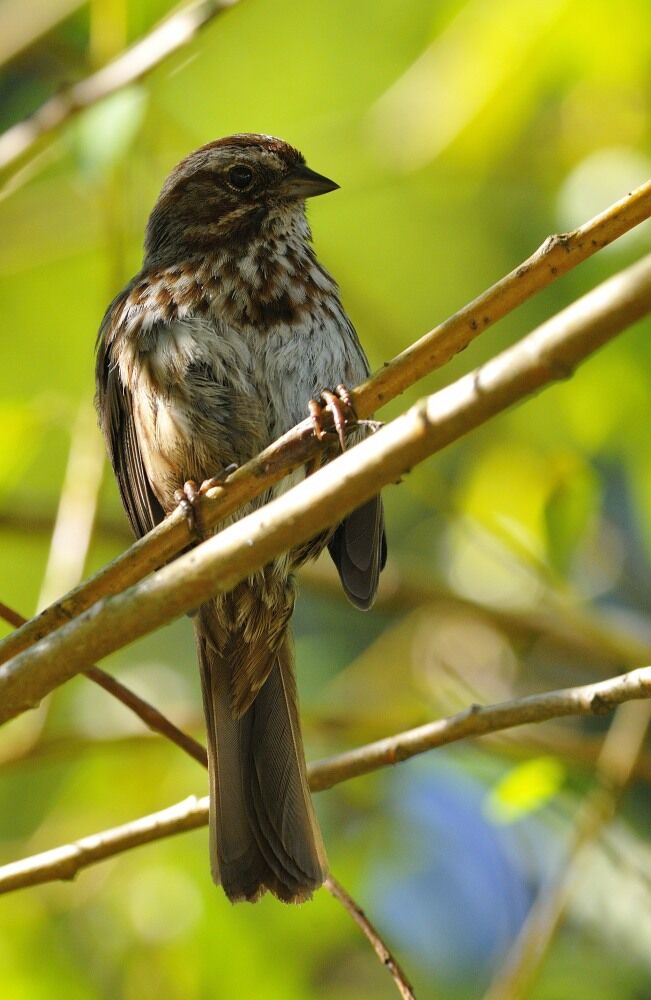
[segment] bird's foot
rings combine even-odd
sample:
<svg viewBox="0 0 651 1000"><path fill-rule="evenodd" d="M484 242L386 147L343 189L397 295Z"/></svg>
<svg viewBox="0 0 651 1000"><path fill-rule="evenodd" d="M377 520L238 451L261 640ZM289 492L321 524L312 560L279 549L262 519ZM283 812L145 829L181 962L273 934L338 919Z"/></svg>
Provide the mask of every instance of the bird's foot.
<svg viewBox="0 0 651 1000"><path fill-rule="evenodd" d="M203 481L199 487L194 480L187 480L181 489L176 490L174 496L176 501L184 512L191 533L201 541L209 536L201 517L200 506L200 499L211 489L224 483L228 476L234 472L238 467L236 463L232 463L224 468L219 474Z"/></svg>
<svg viewBox="0 0 651 1000"><path fill-rule="evenodd" d="M335 430L342 451L346 450L345 437L346 427L357 421L356 415L353 407L351 394L347 387L339 384L334 391L328 390L323 390L319 398L310 400L308 404L309 414L312 419L314 427L314 433L320 441L328 438L331 434L323 425L324 414L328 412L331 414Z"/></svg>

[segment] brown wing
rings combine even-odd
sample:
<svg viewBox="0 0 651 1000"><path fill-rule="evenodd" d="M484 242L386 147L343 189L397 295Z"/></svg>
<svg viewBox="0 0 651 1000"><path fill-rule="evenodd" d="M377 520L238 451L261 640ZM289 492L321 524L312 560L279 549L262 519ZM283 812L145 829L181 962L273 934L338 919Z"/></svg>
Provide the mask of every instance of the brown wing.
<svg viewBox="0 0 651 1000"><path fill-rule="evenodd" d="M144 465L137 438L133 414L131 394L122 382L117 366L112 359L110 345L107 341L107 332L114 309L109 308L98 338L96 373L96 403L101 427L124 507L135 535L140 538L164 518L164 512L152 489Z"/></svg>
<svg viewBox="0 0 651 1000"><path fill-rule="evenodd" d="M385 566L387 554L387 547L384 525L383 503L378 495L351 513L337 528L328 545L329 552L337 568L346 596L358 608L366 610L372 606L376 595L380 573ZM348 343L350 368L345 377L349 380L347 384L356 384L370 373L368 361L352 324L347 318L344 335Z"/></svg>
<svg viewBox="0 0 651 1000"><path fill-rule="evenodd" d="M383 506L380 497L375 497L351 513L337 528L327 547L336 566L345 592L350 601L358 608L365 610L371 607L376 595L380 571L385 567L387 550L384 522Z"/></svg>

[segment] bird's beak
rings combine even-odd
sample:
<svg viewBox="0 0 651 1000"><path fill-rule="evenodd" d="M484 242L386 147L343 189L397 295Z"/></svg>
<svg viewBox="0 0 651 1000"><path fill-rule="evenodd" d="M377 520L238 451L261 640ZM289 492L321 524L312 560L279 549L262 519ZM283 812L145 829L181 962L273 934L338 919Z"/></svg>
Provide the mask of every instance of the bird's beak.
<svg viewBox="0 0 651 1000"><path fill-rule="evenodd" d="M291 170L283 179L279 186L279 192L284 197L300 200L334 191L340 187L337 183L317 173L305 165L299 165Z"/></svg>

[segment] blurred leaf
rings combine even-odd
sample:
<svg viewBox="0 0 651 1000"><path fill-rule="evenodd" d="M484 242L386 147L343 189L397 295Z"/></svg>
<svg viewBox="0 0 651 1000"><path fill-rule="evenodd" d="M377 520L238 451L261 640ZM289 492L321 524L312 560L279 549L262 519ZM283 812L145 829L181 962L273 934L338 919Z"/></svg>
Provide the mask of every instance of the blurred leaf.
<svg viewBox="0 0 651 1000"><path fill-rule="evenodd" d="M577 461L577 457L567 453L556 460L556 482L552 488L544 510L545 521L547 529L547 551L551 564L558 572L566 574L570 567L573 554L585 535L589 522L594 515L599 494L599 486L598 479L589 467Z"/></svg>
<svg viewBox="0 0 651 1000"><path fill-rule="evenodd" d="M500 824L507 824L517 821L548 804L561 788L565 779L565 769L559 759L551 756L543 756L525 762L513 768L492 788L485 800L486 815L494 822Z"/></svg>
<svg viewBox="0 0 651 1000"><path fill-rule="evenodd" d="M75 123L71 131L72 147L81 172L93 180L106 174L126 156L143 121L147 106L147 93L144 88L134 85L116 92L84 112Z"/></svg>
<svg viewBox="0 0 651 1000"><path fill-rule="evenodd" d="M32 406L16 401L0 401L0 498L5 491L13 489L22 477L37 449L44 427L37 417Z"/></svg>

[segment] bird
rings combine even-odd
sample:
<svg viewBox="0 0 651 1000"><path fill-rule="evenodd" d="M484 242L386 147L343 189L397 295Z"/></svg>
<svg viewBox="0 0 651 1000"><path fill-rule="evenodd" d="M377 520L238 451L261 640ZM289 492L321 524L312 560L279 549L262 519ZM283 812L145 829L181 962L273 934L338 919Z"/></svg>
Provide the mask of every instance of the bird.
<svg viewBox="0 0 651 1000"><path fill-rule="evenodd" d="M345 387L356 385L369 374L368 360L341 302L338 286L316 257L305 209L306 199L336 190L340 185L309 168L303 155L289 143L269 135L244 133L217 139L192 152L170 172L148 218L141 269L109 305L100 326L96 352L97 413L121 499L135 536L142 537L176 508L180 498L191 509L201 488L247 461L311 412L318 437L325 433L317 417L329 407L339 419L349 401ZM387 555L382 502L378 496L343 518L336 526L279 557L227 593L204 603L193 615L206 724L210 790L209 835L212 877L231 901L255 901L268 891L284 902L305 902L327 877L327 857L309 793L299 716L290 621L295 601L294 571L328 547L349 600L363 610L372 605ZM306 471L294 473L221 523L222 527L257 508L295 483ZM353 444L366 431L352 430Z"/></svg>

